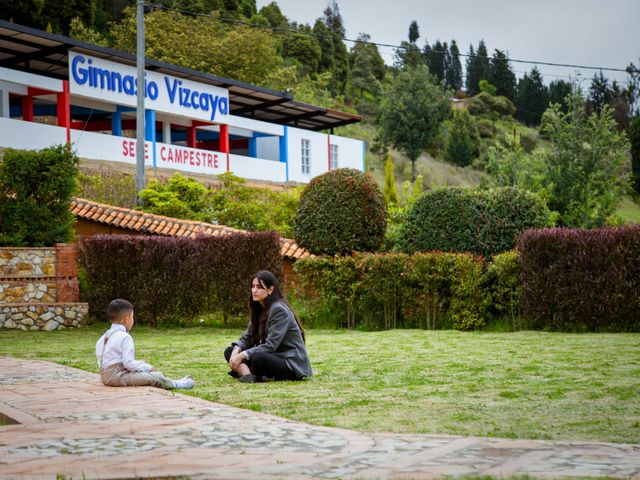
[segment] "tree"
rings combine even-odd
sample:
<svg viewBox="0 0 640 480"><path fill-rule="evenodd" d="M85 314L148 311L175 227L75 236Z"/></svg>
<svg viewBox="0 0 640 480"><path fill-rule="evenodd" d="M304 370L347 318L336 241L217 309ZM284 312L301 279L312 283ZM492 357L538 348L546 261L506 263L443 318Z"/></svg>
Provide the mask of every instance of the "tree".
<svg viewBox="0 0 640 480"><path fill-rule="evenodd" d="M640 193L640 116L635 116L632 120L628 131L628 135L631 146L632 168L632 176L633 186L636 192Z"/></svg>
<svg viewBox="0 0 640 480"><path fill-rule="evenodd" d="M597 112L601 112L604 106L610 104L612 92L607 79L603 74L601 70L599 73L594 74L589 90L589 97L588 99L593 109Z"/></svg>
<svg viewBox="0 0 640 480"><path fill-rule="evenodd" d="M529 74L525 73L523 77L518 83L516 98L516 118L520 120L529 126L539 125L543 114L547 108L549 104L547 87L544 85L542 77L536 66L534 67Z"/></svg>
<svg viewBox="0 0 640 480"><path fill-rule="evenodd" d="M454 38L451 42L449 50L450 54L450 62L445 76L446 78L446 87L458 92L462 87L462 76L463 74L460 59L460 51Z"/></svg>
<svg viewBox="0 0 640 480"><path fill-rule="evenodd" d="M408 38L409 36L409 42L415 45L417 41L420 36L419 29L417 22L414 19L410 24Z"/></svg>
<svg viewBox="0 0 640 480"><path fill-rule="evenodd" d="M395 66L400 69L410 67L416 67L424 62L419 48L416 44L416 42L419 37L419 29L416 21L415 20L411 22L408 35L409 41L401 41L400 46L395 52L394 61Z"/></svg>
<svg viewBox="0 0 640 480"><path fill-rule="evenodd" d="M381 82L386 74L384 61L380 55L376 45L370 43L370 39L369 35L361 33L350 52L350 69L349 74L351 87L359 91L361 100L366 91L373 95L378 95L381 91Z"/></svg>
<svg viewBox="0 0 640 480"><path fill-rule="evenodd" d="M425 44L425 53L426 63L430 73L435 77L438 82L443 81L445 76L445 56L448 55L448 51L446 43L442 44L439 39L430 49Z"/></svg>
<svg viewBox="0 0 640 480"><path fill-rule="evenodd" d="M345 30L342 18L336 1L334 0L324 11L324 16L322 21L326 27L331 38L325 42L321 42L321 46L323 50L323 57L326 49L328 55L329 51L332 62L327 70L331 70L333 79L331 90L334 95L344 94L346 86L348 71L348 54L347 49L343 41L345 34Z"/></svg>
<svg viewBox="0 0 640 480"><path fill-rule="evenodd" d="M288 20L283 14L276 2L272 2L260 8L259 14L267 20L270 26L275 27L288 27Z"/></svg>
<svg viewBox="0 0 640 480"><path fill-rule="evenodd" d="M301 25L296 29L302 33L298 34L288 32L282 35L282 54L284 58L292 60L301 68L304 74L314 74L319 71L323 53L319 40L315 37L307 34L312 32L311 26L305 25Z"/></svg>
<svg viewBox="0 0 640 480"><path fill-rule="evenodd" d="M442 122L450 111L448 100L443 96L439 88L435 84L425 65L416 68L403 70L397 75L382 102L379 123L379 136L383 143L392 145L406 155L412 163L412 182L416 180L416 160L431 144L439 129Z"/></svg>
<svg viewBox="0 0 640 480"><path fill-rule="evenodd" d="M77 180L79 159L65 144L38 150L19 150L7 149L0 165L0 245L39 247L50 246L60 242L68 242L72 239L74 218L70 210L71 199L77 188Z"/></svg>
<svg viewBox="0 0 640 480"><path fill-rule="evenodd" d="M242 26L226 27L213 19L205 17L192 18L175 12L153 11L145 15L146 55L150 58L225 77L260 85L269 74L282 65L282 59L278 53L278 46L274 36L270 31ZM111 33L114 48L135 53L136 25L135 9L128 8L122 21L113 27ZM234 54L228 55L231 50Z"/></svg>
<svg viewBox="0 0 640 480"><path fill-rule="evenodd" d="M561 106L561 110L566 113L568 108L566 103L566 99L568 95L572 92L573 88L572 83L562 80L553 80L549 85L549 104L558 104Z"/></svg>
<svg viewBox="0 0 640 480"><path fill-rule="evenodd" d="M480 92L479 84L482 79L489 80L491 72L490 62L486 46L483 40L480 40L477 52L474 52L473 46L470 45L469 51L466 63L466 83L467 93L471 96L475 95Z"/></svg>
<svg viewBox="0 0 640 480"><path fill-rule="evenodd" d="M596 112L587 114L582 96L575 92L569 98L569 108L567 113L562 112L558 105L552 106L549 112L545 113L545 132L552 143L552 148L544 154L548 168L545 174L545 183L550 193L549 208L558 212L560 225L570 227L594 227L604 225L607 219L614 211L621 198L621 192L629 177L620 173L620 168L626 158L627 142L624 136L618 132L609 107L605 106L600 113Z"/></svg>
<svg viewBox="0 0 640 480"><path fill-rule="evenodd" d="M497 93L495 94L507 97L509 100L513 101L515 97L516 83L516 77L509 63L509 59L505 53L497 49L496 49L492 59L491 60L491 67L490 82L496 86Z"/></svg>
<svg viewBox="0 0 640 480"><path fill-rule="evenodd" d="M445 158L450 162L462 167L470 165L479 154L480 138L475 119L471 116L467 110L454 110L453 117L448 126L445 147Z"/></svg>
<svg viewBox="0 0 640 480"><path fill-rule="evenodd" d="M384 194L385 202L389 208L390 205L398 205L398 198L393 171L393 164L390 153L388 151L386 156L385 173Z"/></svg>

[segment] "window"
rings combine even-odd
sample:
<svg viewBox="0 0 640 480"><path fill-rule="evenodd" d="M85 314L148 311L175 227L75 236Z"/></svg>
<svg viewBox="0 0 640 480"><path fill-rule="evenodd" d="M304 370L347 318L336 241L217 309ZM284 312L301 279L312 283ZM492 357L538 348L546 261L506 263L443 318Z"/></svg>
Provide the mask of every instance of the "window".
<svg viewBox="0 0 640 480"><path fill-rule="evenodd" d="M330 170L333 170L338 169L338 145L330 144Z"/></svg>
<svg viewBox="0 0 640 480"><path fill-rule="evenodd" d="M302 174L306 175L310 174L310 141L307 139L301 139L301 168Z"/></svg>

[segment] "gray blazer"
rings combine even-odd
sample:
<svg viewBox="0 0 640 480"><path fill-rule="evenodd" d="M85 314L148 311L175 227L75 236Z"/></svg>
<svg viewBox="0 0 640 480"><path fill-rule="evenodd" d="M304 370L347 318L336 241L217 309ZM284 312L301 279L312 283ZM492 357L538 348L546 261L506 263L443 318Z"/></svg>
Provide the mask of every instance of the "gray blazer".
<svg viewBox="0 0 640 480"><path fill-rule="evenodd" d="M242 351L247 351L249 358L258 352L271 353L284 359L287 365L296 375L297 379L308 378L312 376L312 371L302 335L294 316L290 309L281 302L277 301L270 308L265 328L265 343L249 348L251 344L250 325L237 342L231 343L240 347Z"/></svg>

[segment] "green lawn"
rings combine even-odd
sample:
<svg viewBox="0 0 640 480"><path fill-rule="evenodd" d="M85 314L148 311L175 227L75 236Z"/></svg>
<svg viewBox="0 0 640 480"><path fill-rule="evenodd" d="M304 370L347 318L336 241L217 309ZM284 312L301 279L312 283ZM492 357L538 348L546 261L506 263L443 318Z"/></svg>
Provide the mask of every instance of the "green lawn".
<svg viewBox="0 0 640 480"><path fill-rule="evenodd" d="M198 384L189 394L211 400L316 424L379 432L425 433L568 440L573 439L636 443L640 437L640 334L569 334L534 332L504 333L402 330L378 332L312 330L308 332L308 347L316 375L309 381L245 385L230 378L221 352L241 331L202 328L156 329L137 327L132 331L136 341L137 357L148 361L174 378L191 372ZM106 326L83 329L49 332L0 331L0 355L49 360L95 372L94 344Z"/></svg>

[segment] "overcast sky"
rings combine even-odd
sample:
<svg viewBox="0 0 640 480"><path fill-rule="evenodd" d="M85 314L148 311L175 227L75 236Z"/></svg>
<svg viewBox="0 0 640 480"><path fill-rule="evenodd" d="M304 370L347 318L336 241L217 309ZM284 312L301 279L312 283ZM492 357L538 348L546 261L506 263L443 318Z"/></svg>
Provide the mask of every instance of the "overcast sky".
<svg viewBox="0 0 640 480"><path fill-rule="evenodd" d="M360 31L369 34L374 42L396 45L407 38L409 24L413 20L417 20L421 36L417 43L422 48L426 39L431 45L438 39L449 42L455 39L462 54L467 53L471 43L476 49L480 38L484 40L491 56L496 48L508 52L509 58L545 62L602 67L624 68L632 62L639 67L640 49L640 0L459 0L452 2L445 0L338 0L338 6L345 25L347 38L356 39ZM328 4L328 0L276 0L284 15L296 22L313 24ZM561 78L575 77L578 70L583 80L583 86L587 87L595 71L539 65L546 82ZM518 77L535 65L513 62L512 67ZM388 64L393 63L393 48L380 47L381 54ZM603 71L605 76L626 83L626 73ZM273 0L256 0L259 9ZM351 49L352 43L347 42L347 47Z"/></svg>

